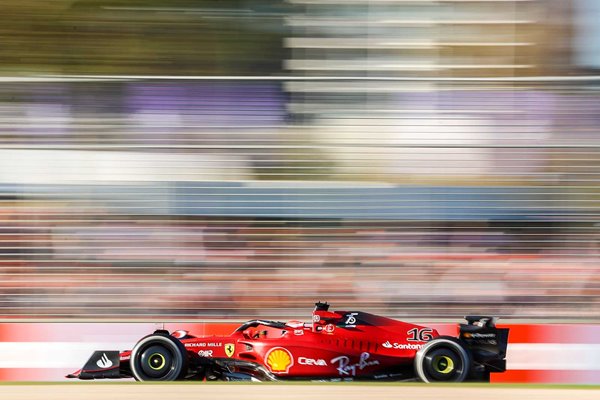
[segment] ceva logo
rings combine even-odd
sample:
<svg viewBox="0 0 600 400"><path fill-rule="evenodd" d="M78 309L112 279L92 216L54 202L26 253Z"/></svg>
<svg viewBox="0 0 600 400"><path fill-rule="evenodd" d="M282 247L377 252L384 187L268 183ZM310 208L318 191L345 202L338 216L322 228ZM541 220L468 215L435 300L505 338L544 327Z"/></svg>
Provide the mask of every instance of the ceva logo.
<svg viewBox="0 0 600 400"><path fill-rule="evenodd" d="M109 359L105 353L103 353L102 357L96 362L97 366L104 369L112 367L113 365L112 361Z"/></svg>
<svg viewBox="0 0 600 400"><path fill-rule="evenodd" d="M317 366L326 366L328 365L326 361L322 359L314 359L303 357L299 357L298 359L298 363L302 365Z"/></svg>

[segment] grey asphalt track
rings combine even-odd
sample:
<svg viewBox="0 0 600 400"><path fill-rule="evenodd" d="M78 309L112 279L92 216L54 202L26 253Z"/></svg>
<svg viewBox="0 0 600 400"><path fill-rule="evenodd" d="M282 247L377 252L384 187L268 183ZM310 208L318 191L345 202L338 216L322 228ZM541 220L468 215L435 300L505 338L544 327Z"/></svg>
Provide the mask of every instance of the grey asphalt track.
<svg viewBox="0 0 600 400"><path fill-rule="evenodd" d="M323 399L327 400L340 399L346 400L387 399L415 399L446 400L472 398L491 400L524 399L531 400L600 400L600 390L597 386L583 387L542 387L493 385L485 386L454 385L450 386L427 385L345 384L241 384L234 383L222 384L115 384L108 382L90 382L67 384L16 384L0 385L0 399L23 400L43 399L48 400L80 399L93 400L149 400L168 399L187 400L210 399L229 400L252 399L283 399L288 400Z"/></svg>

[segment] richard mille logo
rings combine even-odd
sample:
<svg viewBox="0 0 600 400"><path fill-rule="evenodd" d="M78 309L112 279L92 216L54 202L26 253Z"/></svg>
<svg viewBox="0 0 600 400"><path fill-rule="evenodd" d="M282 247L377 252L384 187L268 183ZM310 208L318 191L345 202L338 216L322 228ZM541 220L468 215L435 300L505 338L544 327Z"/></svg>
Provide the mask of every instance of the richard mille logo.
<svg viewBox="0 0 600 400"><path fill-rule="evenodd" d="M97 366L104 369L105 368L110 368L113 364L111 360L109 359L105 353L103 353L102 357L96 362Z"/></svg>

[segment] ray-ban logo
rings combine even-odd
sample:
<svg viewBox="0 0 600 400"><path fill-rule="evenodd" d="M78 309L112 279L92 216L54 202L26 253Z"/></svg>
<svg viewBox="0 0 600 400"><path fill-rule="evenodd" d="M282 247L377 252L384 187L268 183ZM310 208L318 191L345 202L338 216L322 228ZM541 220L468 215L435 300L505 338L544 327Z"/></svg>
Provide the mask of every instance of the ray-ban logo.
<svg viewBox="0 0 600 400"><path fill-rule="evenodd" d="M103 353L102 357L96 362L97 366L104 369L106 368L110 368L113 364L111 360L109 359L105 353Z"/></svg>

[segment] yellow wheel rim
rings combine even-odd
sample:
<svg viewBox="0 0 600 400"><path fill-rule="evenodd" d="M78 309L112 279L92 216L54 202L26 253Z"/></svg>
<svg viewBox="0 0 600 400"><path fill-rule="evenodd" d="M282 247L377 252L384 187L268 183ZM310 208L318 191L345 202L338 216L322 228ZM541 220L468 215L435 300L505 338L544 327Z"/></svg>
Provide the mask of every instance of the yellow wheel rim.
<svg viewBox="0 0 600 400"><path fill-rule="evenodd" d="M148 357L148 364L152 370L160 370L165 366L166 362L165 358L162 354L158 353L154 353ZM153 365L153 361L155 356L157 356L160 360L160 364L157 366Z"/></svg>
<svg viewBox="0 0 600 400"><path fill-rule="evenodd" d="M446 356L437 356L433 361L433 366L436 372L443 374L447 374L453 371L454 369L454 363L452 359L450 357Z"/></svg>

